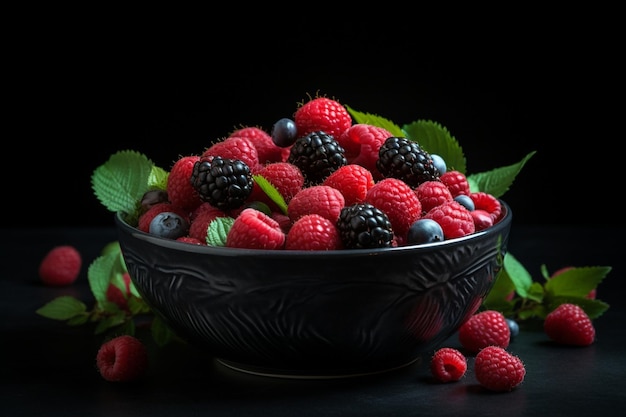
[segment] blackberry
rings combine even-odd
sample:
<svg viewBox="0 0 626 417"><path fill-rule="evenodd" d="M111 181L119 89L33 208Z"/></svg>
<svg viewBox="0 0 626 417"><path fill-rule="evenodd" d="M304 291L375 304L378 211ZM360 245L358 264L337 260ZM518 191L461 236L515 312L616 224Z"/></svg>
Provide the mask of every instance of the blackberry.
<svg viewBox="0 0 626 417"><path fill-rule="evenodd" d="M379 209L368 203L357 203L343 208L340 213L337 224L343 244L346 249L356 249L379 248L391 247L393 239L393 232L391 223L387 215Z"/></svg>
<svg viewBox="0 0 626 417"><path fill-rule="evenodd" d="M379 158L376 163L377 170L385 177L392 177L402 180L410 186L414 188L426 181L434 181L439 179L440 173L435 164L432 157L415 142L403 137L388 137L379 150Z"/></svg>
<svg viewBox="0 0 626 417"><path fill-rule="evenodd" d="M195 163L193 169L190 181L193 187L198 193L202 200L222 210L227 210L237 208L243 205L252 192L253 186L253 180L251 172L247 164L240 160L224 158L215 156L210 159L203 158Z"/></svg>
<svg viewBox="0 0 626 417"><path fill-rule="evenodd" d="M346 152L332 136L322 131L314 131L296 140L290 149L290 153L287 162L291 163L299 168L302 172L308 185L320 184L327 177L339 168L347 164L347 160L344 154Z"/></svg>

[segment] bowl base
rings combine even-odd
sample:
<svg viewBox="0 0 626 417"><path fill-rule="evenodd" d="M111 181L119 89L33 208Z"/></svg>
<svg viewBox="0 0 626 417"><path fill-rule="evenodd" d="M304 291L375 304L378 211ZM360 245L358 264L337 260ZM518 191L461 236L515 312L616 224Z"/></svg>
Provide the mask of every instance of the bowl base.
<svg viewBox="0 0 626 417"><path fill-rule="evenodd" d="M421 355L407 362L395 366L375 367L365 367L357 369L329 369L315 370L311 369L297 370L267 368L235 362L220 358L216 358L216 362L223 366L233 370L258 376L291 379L329 379L348 378L368 376L390 372L404 368L421 361Z"/></svg>

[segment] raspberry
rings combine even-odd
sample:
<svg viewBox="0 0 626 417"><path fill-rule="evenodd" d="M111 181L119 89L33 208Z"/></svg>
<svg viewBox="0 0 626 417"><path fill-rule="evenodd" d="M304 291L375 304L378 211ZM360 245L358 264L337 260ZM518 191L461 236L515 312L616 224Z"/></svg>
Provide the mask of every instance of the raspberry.
<svg viewBox="0 0 626 417"><path fill-rule="evenodd" d="M342 147L344 147L346 156L348 163L360 165L369 170L372 174L375 180L379 180L383 178L376 165L379 155L379 150L387 138L393 136L389 131L383 128L366 124L354 124L341 135L337 140Z"/></svg>
<svg viewBox="0 0 626 417"><path fill-rule="evenodd" d="M210 161L212 157L219 156L226 159L230 159L239 160L245 163L249 168L251 172L256 172L259 168L260 163L257 149L249 138L241 137L231 136L223 140L212 145L201 154L202 159Z"/></svg>
<svg viewBox="0 0 626 417"><path fill-rule="evenodd" d="M345 205L345 200L340 191L329 186L321 185L308 187L303 189L291 199L288 205L288 217L294 222L302 216L315 213L330 220L334 224L337 220L342 209Z"/></svg>
<svg viewBox="0 0 626 417"><path fill-rule="evenodd" d="M458 331L458 335L461 345L471 353L475 353L487 346L494 345L503 348L507 348L510 342L510 329L503 314L495 310L486 310L473 315L466 322L462 324Z"/></svg>
<svg viewBox="0 0 626 417"><path fill-rule="evenodd" d="M240 213L236 218L229 231L226 240L226 246L234 248L261 249L283 249L285 241L285 235L277 221L265 214L255 209L247 208Z"/></svg>
<svg viewBox="0 0 626 417"><path fill-rule="evenodd" d="M456 201L452 200L435 207L423 216L423 218L428 218L437 221L441 226L443 230L445 239L449 239L461 237L475 232L475 227L473 219L470 213L466 208Z"/></svg>
<svg viewBox="0 0 626 417"><path fill-rule="evenodd" d="M301 216L294 222L286 236L285 250L334 250L341 249L342 245L338 230L334 222L320 215L314 213Z"/></svg>
<svg viewBox="0 0 626 417"><path fill-rule="evenodd" d="M448 347L444 347L437 350L431 359L430 366L432 375L440 382L452 382L460 380L465 375L467 368L467 361L464 355L456 349Z"/></svg>
<svg viewBox="0 0 626 417"><path fill-rule="evenodd" d="M167 182L167 191L170 203L188 211L192 211L202 203L200 197L192 185L190 181L194 165L201 157L194 155L181 156L174 164L170 171Z"/></svg>
<svg viewBox="0 0 626 417"><path fill-rule="evenodd" d="M228 215L223 211L206 203L208 207L199 212L191 223L189 229L188 236L206 244L207 240L207 232L211 222L218 217L225 217ZM205 205L200 207L206 207Z"/></svg>
<svg viewBox="0 0 626 417"><path fill-rule="evenodd" d="M470 195L470 186L468 181L465 175L458 171L452 171L448 171L440 176L440 180L447 186L451 193L453 197L457 197L459 195Z"/></svg>
<svg viewBox="0 0 626 417"><path fill-rule="evenodd" d="M371 172L366 168L360 165L354 164L348 164L338 169L327 177L322 184L335 188L341 192L345 201L345 205L350 205L363 202L368 190L373 187L375 183Z"/></svg>
<svg viewBox="0 0 626 417"><path fill-rule="evenodd" d="M559 344L579 346L587 346L592 344L595 339L595 329L590 318L582 308L575 304L567 303L563 303L547 315L544 321L544 330L549 338Z"/></svg>
<svg viewBox="0 0 626 417"><path fill-rule="evenodd" d="M385 213L388 217L392 225L394 233L404 239L407 236L410 226L421 217L422 211L422 206L416 194L412 188L400 179L392 178L386 178L375 184L366 194L365 202L371 204Z"/></svg>
<svg viewBox="0 0 626 417"><path fill-rule="evenodd" d="M502 209L499 200L492 195L484 192L477 192L473 193L470 193L470 197L474 203L475 210L483 210L490 214L494 224L501 218L502 213Z"/></svg>
<svg viewBox="0 0 626 417"><path fill-rule="evenodd" d="M166 212L172 212L177 214L189 222L189 217L187 211L168 202L162 202L153 205L145 212L140 216L138 220L138 224L137 228L144 232L149 233L150 225L152 221L158 214Z"/></svg>
<svg viewBox="0 0 626 417"><path fill-rule="evenodd" d="M148 353L144 344L138 339L129 335L123 335L114 338L102 344L97 353L96 360L97 367L102 377L106 380L112 382L127 382L136 380L144 374L148 366Z"/></svg>
<svg viewBox="0 0 626 417"><path fill-rule="evenodd" d="M257 151L257 157L259 164L264 165L268 163L278 162L282 161L282 153L283 149L275 144L270 134L258 127L243 127L232 132L229 137L242 137L250 140Z"/></svg>
<svg viewBox="0 0 626 417"><path fill-rule="evenodd" d="M261 176L274 186L278 192L283 198L287 204L290 202L291 198L304 188L305 179L302 173L298 167L288 162L279 162L268 164L259 170L256 174ZM255 182L250 196L248 201L258 201L263 202L269 206L272 210L280 210L277 206Z"/></svg>
<svg viewBox="0 0 626 417"><path fill-rule="evenodd" d="M68 245L55 246L45 255L40 264L38 271L40 279L44 284L51 286L66 286L75 282L79 275L82 264L82 257L80 253L74 246Z"/></svg>
<svg viewBox="0 0 626 417"><path fill-rule="evenodd" d="M342 133L352 125L352 119L346 107L341 104L336 100L324 97L318 97L308 101L299 107L294 114L294 119L299 137L305 136L315 131L323 131L337 139Z"/></svg>
<svg viewBox="0 0 626 417"><path fill-rule="evenodd" d="M487 346L479 351L475 357L474 366L474 370L477 381L484 387L489 390L498 392L511 391L523 382L526 372L525 367L520 358L508 352L504 348L497 346Z"/></svg>
<svg viewBox="0 0 626 417"><path fill-rule="evenodd" d="M433 208L453 199L452 195L446 185L440 181L426 181L414 189L422 206L422 211L425 213L429 211Z"/></svg>

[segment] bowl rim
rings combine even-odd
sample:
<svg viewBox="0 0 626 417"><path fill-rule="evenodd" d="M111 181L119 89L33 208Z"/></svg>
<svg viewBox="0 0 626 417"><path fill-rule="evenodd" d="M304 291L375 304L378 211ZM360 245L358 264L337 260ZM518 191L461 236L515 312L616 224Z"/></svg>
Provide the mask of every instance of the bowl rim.
<svg viewBox="0 0 626 417"><path fill-rule="evenodd" d="M330 257L374 256L389 253L420 252L429 252L441 247L450 247L462 245L488 235L500 234L503 230L510 227L513 214L511 208L505 201L498 199L502 207L503 215L499 222L487 229L464 236L431 243L384 248L362 249L320 250L319 251L262 249L248 249L201 245L196 245L156 236L146 233L127 223L124 219L125 212L118 211L114 215L114 221L120 233L125 233L135 238L151 243L155 245L173 250L210 255L229 256L240 256L265 257L269 256L283 258L305 257L310 258L321 257L325 258Z"/></svg>

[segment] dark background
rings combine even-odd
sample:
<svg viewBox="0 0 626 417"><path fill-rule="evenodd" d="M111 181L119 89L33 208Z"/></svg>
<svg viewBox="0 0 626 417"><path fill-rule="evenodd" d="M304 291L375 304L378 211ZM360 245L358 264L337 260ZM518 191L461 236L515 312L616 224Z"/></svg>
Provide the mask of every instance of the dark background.
<svg viewBox="0 0 626 417"><path fill-rule="evenodd" d="M261 21L255 27L246 22L217 27L214 20L182 31L163 22L141 31L132 25L105 21L46 25L43 29L22 31L26 43L11 45L6 66L12 74L4 80L9 105L4 155L5 205L18 210L2 227L113 226L113 217L94 197L90 182L91 173L117 151L127 149L140 151L167 170L180 155L199 153L213 141L246 124L269 129L280 117L291 117L300 102L319 92L361 111L381 115L401 125L420 119L434 120L445 126L464 148L469 174L519 162L530 151L537 151L503 197L512 206L517 224L617 223L612 214L619 191L618 152L614 149L623 136L623 130L611 127L621 116L618 55L609 46L616 40L610 24L592 30L575 22L556 28L548 21L528 21L513 25L508 19L488 27L470 27L453 31L442 23L437 31L417 24L389 24L356 19L330 22L302 22L298 25Z"/></svg>

